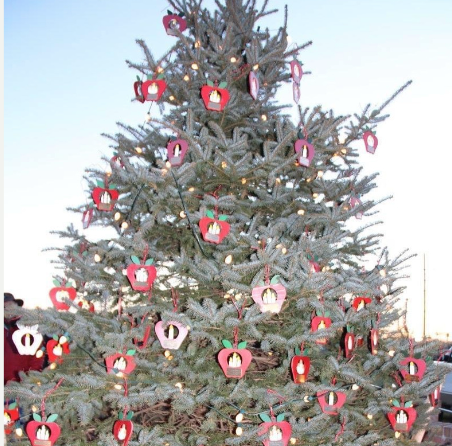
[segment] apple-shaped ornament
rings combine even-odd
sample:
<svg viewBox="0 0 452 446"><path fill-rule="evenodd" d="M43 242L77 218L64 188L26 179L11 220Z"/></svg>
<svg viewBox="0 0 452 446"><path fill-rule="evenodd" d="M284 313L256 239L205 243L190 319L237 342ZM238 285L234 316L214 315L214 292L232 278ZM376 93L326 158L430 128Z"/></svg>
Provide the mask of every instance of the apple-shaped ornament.
<svg viewBox="0 0 452 446"><path fill-rule="evenodd" d="M260 436L265 436L262 442L265 446L286 446L289 442L291 436L292 430L290 423L284 420L284 414L280 414L276 417L271 417L264 413L259 414L259 415L263 422L259 425L260 429L257 434Z"/></svg>
<svg viewBox="0 0 452 446"><path fill-rule="evenodd" d="M113 209L116 202L119 196L119 193L114 183L109 185L100 180L97 180L97 187L93 188L92 197L96 205L98 210L103 211L110 211Z"/></svg>
<svg viewBox="0 0 452 446"><path fill-rule="evenodd" d="M134 87L135 99L140 102L144 104L145 100L142 89L143 83L140 78L141 77L137 76L137 80L134 83Z"/></svg>
<svg viewBox="0 0 452 446"><path fill-rule="evenodd" d="M12 339L20 355L35 355L41 344L43 340L43 336L38 331L38 325L28 326L22 325L24 324L17 323L18 329L12 334Z"/></svg>
<svg viewBox="0 0 452 446"><path fill-rule="evenodd" d="M259 81L254 71L249 72L248 80L249 92L253 99L256 100L258 95L259 87Z"/></svg>
<svg viewBox="0 0 452 446"><path fill-rule="evenodd" d="M373 301L372 300L370 297L360 296L353 299L352 306L356 311L359 311L364 308Z"/></svg>
<svg viewBox="0 0 452 446"><path fill-rule="evenodd" d="M295 383L302 383L306 382L310 367L310 359L307 355L307 350L305 349L302 354L300 347L295 349L295 355L291 361L291 368L293 379Z"/></svg>
<svg viewBox="0 0 452 446"><path fill-rule="evenodd" d="M185 19L183 18L184 14L182 12L178 14L173 13L172 11L168 10L167 15L163 17L163 24L165 28L167 34L171 36L178 36L176 31L183 32L187 28L187 24Z"/></svg>
<svg viewBox="0 0 452 446"><path fill-rule="evenodd" d="M169 349L178 349L186 337L188 333L188 328L179 322L175 321L171 321L167 322L159 321L155 326L155 331L158 338L161 344L162 348Z"/></svg>
<svg viewBox="0 0 452 446"><path fill-rule="evenodd" d="M61 431L60 427L55 421L59 415L55 414L50 414L44 421L39 414L33 412L33 421L28 422L26 426L26 432L32 446L53 446L57 440L60 435Z"/></svg>
<svg viewBox="0 0 452 446"><path fill-rule="evenodd" d="M400 370L400 372L405 381L410 382L419 382L422 378L425 372L426 368L426 363L424 360L413 357L407 357L399 363L404 368Z"/></svg>
<svg viewBox="0 0 452 446"><path fill-rule="evenodd" d="M314 147L309 140L305 139L298 139L294 145L295 152L299 155L297 158L298 163L302 166L307 167L309 166L313 159L315 154L315 150Z"/></svg>
<svg viewBox="0 0 452 446"><path fill-rule="evenodd" d="M393 406L392 408L392 412L388 413L387 416L393 429L398 432L408 432L411 428L417 416L417 413L413 406L413 404L411 401L404 403L400 403L397 399L392 401Z"/></svg>
<svg viewBox="0 0 452 446"><path fill-rule="evenodd" d="M317 397L322 411L326 414L333 415L337 415L340 408L345 404L346 400L346 394L342 392L334 391L322 391L317 393Z"/></svg>
<svg viewBox="0 0 452 446"><path fill-rule="evenodd" d="M274 276L268 285L261 285L253 288L252 293L252 297L255 303L258 305L261 312L279 313L285 300L286 296L286 290L284 286L279 283L279 276Z"/></svg>
<svg viewBox="0 0 452 446"><path fill-rule="evenodd" d="M157 273L155 266L153 266L153 258L145 259L141 262L137 256L130 256L133 263L128 266L126 271L127 273L127 277L133 289L139 291L146 291L150 290L153 283L156 277Z"/></svg>
<svg viewBox="0 0 452 446"><path fill-rule="evenodd" d="M154 102L159 100L166 89L167 85L164 80L164 74L160 74L155 78L151 75L147 75L147 80L143 83L142 88L143 95L145 100Z"/></svg>
<svg viewBox="0 0 452 446"><path fill-rule="evenodd" d="M113 373L119 377L123 377L130 374L134 370L136 366L135 362L134 357L136 350L131 349L126 352L126 354L117 353L106 358L105 360L107 369L107 373Z"/></svg>
<svg viewBox="0 0 452 446"><path fill-rule="evenodd" d="M133 424L131 420L133 416L133 412L129 411L125 416L121 411L119 414L119 420L116 420L113 426L113 434L116 440L120 441L122 446L127 446L128 443L132 435L133 431Z"/></svg>
<svg viewBox="0 0 452 446"><path fill-rule="evenodd" d="M70 309L70 305L69 305L64 301L67 300L73 301L76 297L77 293L72 281L60 281L54 278L53 283L56 286L49 291L49 296L54 306L58 310L64 310L66 311Z"/></svg>
<svg viewBox="0 0 452 446"><path fill-rule="evenodd" d="M230 230L230 225L226 222L227 216L225 215L220 215L216 218L212 211L208 210L206 213L206 217L200 218L199 225L204 241L216 244L219 244L226 237Z"/></svg>
<svg viewBox="0 0 452 446"><path fill-rule="evenodd" d="M188 149L188 142L184 140L180 139L176 139L176 140L169 142L167 146L167 157L172 167L180 166L183 162L184 157Z"/></svg>
<svg viewBox="0 0 452 446"><path fill-rule="evenodd" d="M4 431L6 435L11 434L14 428L15 423L20 417L19 409L16 401L14 401L4 408Z"/></svg>
<svg viewBox="0 0 452 446"><path fill-rule="evenodd" d="M63 358L63 354L69 354L70 352L68 335L67 333L61 336L53 335L52 339L48 340L46 344L46 348L49 362L52 363L62 363Z"/></svg>
<svg viewBox="0 0 452 446"><path fill-rule="evenodd" d="M329 316L329 312L327 311L323 312L322 310L316 310L315 315L311 321L311 330L314 334L314 332L321 332L326 329L330 327L332 322ZM321 337L316 340L316 344L323 345L327 344L328 340L326 337Z"/></svg>
<svg viewBox="0 0 452 446"><path fill-rule="evenodd" d="M250 351L246 349L246 342L244 341L239 343L235 349L229 340L221 340L224 347L218 354L218 361L224 373L227 378L242 378L250 364L252 359L252 355Z"/></svg>
<svg viewBox="0 0 452 446"><path fill-rule="evenodd" d="M207 85L204 85L201 89L201 96L205 105L206 109L214 111L222 111L228 102L230 98L229 92L226 88L228 83L222 81L218 86L211 81L212 80L207 80Z"/></svg>
<svg viewBox="0 0 452 446"><path fill-rule="evenodd" d="M378 140L374 132L370 130L366 130L363 135L363 139L365 144L366 151L372 154L374 154L376 149L378 145Z"/></svg>

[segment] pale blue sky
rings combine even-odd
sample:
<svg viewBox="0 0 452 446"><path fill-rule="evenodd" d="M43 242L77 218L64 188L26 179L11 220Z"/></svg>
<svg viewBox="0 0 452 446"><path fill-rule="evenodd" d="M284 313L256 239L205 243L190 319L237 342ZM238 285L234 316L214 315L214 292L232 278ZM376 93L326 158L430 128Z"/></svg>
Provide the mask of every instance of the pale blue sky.
<svg viewBox="0 0 452 446"><path fill-rule="evenodd" d="M110 156L109 141L99 134L116 132L116 121L132 125L142 124L147 106L132 102L135 73L127 68L125 60L140 61L142 55L134 39L144 39L157 57L175 41L165 34L161 20L168 7L164 0L134 0L130 2L114 0L5 0L4 143L4 260L4 288L31 305L49 306L48 290L52 287L52 253L41 253L42 249L61 243L49 231L65 228L71 221L81 230L81 220L64 209L91 201L82 178L85 167L107 167L100 159L103 154ZM297 44L312 40L314 44L298 57L313 74L302 79L300 104L304 106L322 105L339 113L360 112L366 104L379 105L410 78L414 82L387 110L392 116L378 127L379 146L374 156L363 151L361 161L369 172L379 171L377 197L394 195L394 199L380 206L384 226L378 227L393 255L406 248L419 255L407 271L411 276L404 298L409 298L409 327L418 334L422 327L421 307L423 282L422 255L427 257L428 333L452 332L448 317L452 311L448 263L452 246L449 198L451 188L448 179L452 165L451 144L448 133L451 127L450 108L452 101L452 0L349 0L287 1L271 0L270 5L281 11L268 22L273 30L282 22L284 3L289 5L289 34ZM281 92L283 102L292 102L289 86Z"/></svg>

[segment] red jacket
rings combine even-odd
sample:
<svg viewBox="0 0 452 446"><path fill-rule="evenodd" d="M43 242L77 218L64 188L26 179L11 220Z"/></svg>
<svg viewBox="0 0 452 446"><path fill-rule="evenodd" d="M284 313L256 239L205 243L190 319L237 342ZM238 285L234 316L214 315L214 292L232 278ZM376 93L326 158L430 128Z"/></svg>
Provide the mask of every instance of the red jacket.
<svg viewBox="0 0 452 446"><path fill-rule="evenodd" d="M38 358L34 355L20 355L17 350L12 338L12 334L17 330L17 326L7 327L5 324L4 331L4 384L11 380L16 381L20 380L18 373L19 371L42 370L44 361L44 357Z"/></svg>

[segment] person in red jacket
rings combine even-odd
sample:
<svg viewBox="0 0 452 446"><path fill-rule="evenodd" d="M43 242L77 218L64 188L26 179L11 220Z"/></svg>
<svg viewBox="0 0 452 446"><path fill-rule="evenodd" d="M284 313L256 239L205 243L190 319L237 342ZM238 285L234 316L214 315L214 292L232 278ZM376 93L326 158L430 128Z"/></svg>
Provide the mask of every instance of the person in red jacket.
<svg viewBox="0 0 452 446"><path fill-rule="evenodd" d="M6 318L6 310L10 315L15 307L23 307L23 300L17 299L10 293L4 293L4 309L5 313L4 322L4 385L9 381L20 381L19 371L42 370L44 358L38 358L34 355L20 355L17 350L12 338L13 333L18 329L16 323L19 318L18 316Z"/></svg>

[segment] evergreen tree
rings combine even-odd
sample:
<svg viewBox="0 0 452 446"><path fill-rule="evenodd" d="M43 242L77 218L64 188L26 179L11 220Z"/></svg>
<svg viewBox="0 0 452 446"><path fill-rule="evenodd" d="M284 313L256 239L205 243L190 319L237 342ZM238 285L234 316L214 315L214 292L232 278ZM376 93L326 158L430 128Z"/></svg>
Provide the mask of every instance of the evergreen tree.
<svg viewBox="0 0 452 446"><path fill-rule="evenodd" d="M393 325L402 315L396 305L404 288L399 284L408 253L392 258L374 230L372 217L379 202L366 197L376 186L377 174L364 176L358 155L376 149L375 127L387 117L382 110L409 82L379 108L348 116L336 116L330 109L298 107L298 117L291 117L292 105L280 105L275 98L281 84L292 83L297 104L303 72L298 55L307 45L287 45L287 18L275 36L259 27L259 20L275 12L254 0L224 0L214 13L201 7L201 0L172 0L161 31L174 35L174 46L157 60L143 41L137 41L145 57L141 63L127 62L138 75L134 99L150 113L145 123L137 128L121 125L121 133L109 136L113 151L109 171L87 170L86 185L94 204L71 209L83 216L85 232L72 227L57 233L69 241L57 258L62 272L50 294L56 308L19 311L23 325L39 325L39 331L47 336L46 349L49 365L43 372L23 374L21 383L8 383L4 396L18 401L33 445L48 445L61 428L56 444L145 445L280 445L293 444L327 445L336 442L359 445L410 443L414 434L427 425L434 390L439 386L446 371L428 360L435 346L428 343L415 344L406 331L397 332ZM103 239L90 238L89 226L105 227ZM29 442L13 433L8 437L18 444Z"/></svg>

